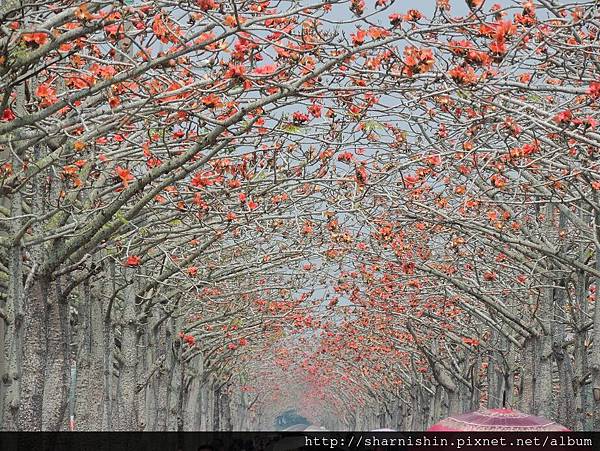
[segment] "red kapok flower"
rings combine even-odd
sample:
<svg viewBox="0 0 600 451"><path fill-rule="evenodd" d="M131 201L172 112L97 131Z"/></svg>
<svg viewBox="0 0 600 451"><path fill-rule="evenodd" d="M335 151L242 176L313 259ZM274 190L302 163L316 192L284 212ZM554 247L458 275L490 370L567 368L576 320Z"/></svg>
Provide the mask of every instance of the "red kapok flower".
<svg viewBox="0 0 600 451"><path fill-rule="evenodd" d="M1 118L2 121L11 121L15 119L16 117L14 113L10 108L6 108L3 112Z"/></svg>
<svg viewBox="0 0 600 451"><path fill-rule="evenodd" d="M600 81L595 81L597 82L591 82L588 89L588 93L591 97L595 99L600 98Z"/></svg>
<svg viewBox="0 0 600 451"><path fill-rule="evenodd" d="M206 11L212 10L217 8L218 4L213 0L197 0L196 3L201 10Z"/></svg>
<svg viewBox="0 0 600 451"><path fill-rule="evenodd" d="M124 261L125 266L133 267L138 266L141 264L141 257L140 257L136 255L132 255L128 257L125 262Z"/></svg>
<svg viewBox="0 0 600 451"><path fill-rule="evenodd" d="M559 124L563 124L570 123L573 118L573 114L570 110L566 110L561 112L554 116L553 120Z"/></svg>
<svg viewBox="0 0 600 451"><path fill-rule="evenodd" d="M133 176L128 169L123 168L119 166L115 166L115 171L121 180L124 187L127 188L130 181L134 180Z"/></svg>

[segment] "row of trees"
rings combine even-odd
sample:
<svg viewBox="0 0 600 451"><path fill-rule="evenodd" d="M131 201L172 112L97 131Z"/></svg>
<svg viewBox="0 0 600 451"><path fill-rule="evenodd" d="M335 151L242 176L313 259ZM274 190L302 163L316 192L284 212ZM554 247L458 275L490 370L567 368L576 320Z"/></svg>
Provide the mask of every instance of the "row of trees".
<svg viewBox="0 0 600 451"><path fill-rule="evenodd" d="M288 408L330 428L372 428L377 425L421 430L446 415L478 408L509 406L553 418L574 429L600 429L600 311L595 304L600 268L600 229L597 114L600 95L597 6L591 1L565 7L550 2L498 5L469 3L468 8L441 1L425 12L387 1L249 2L39 2L34 5L14 0L0 8L1 148L0 185L0 418L4 430L153 430L272 429L274 416Z"/></svg>

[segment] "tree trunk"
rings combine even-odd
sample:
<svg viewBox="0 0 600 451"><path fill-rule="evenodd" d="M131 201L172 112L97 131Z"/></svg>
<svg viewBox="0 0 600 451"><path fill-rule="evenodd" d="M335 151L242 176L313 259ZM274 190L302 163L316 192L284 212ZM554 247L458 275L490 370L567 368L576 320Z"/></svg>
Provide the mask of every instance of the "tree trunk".
<svg viewBox="0 0 600 451"><path fill-rule="evenodd" d="M511 408L515 407L515 385L518 372L518 360L521 350L509 342L507 344L507 353L505 373L504 375L505 379L505 388L503 392L504 399L503 404L504 407Z"/></svg>
<svg viewBox="0 0 600 451"><path fill-rule="evenodd" d="M572 382L575 400L576 417L575 430L591 430L591 422L588 414L591 410L591 392L589 385L585 383L590 373L588 347L589 333L586 326L589 316L588 294L590 281L586 272L577 270L575 281L575 301L571 313L575 330L573 354L573 378ZM593 209L582 201L582 220L588 223L592 220ZM588 258L588 248L581 243L579 261L586 262Z"/></svg>
<svg viewBox="0 0 600 451"><path fill-rule="evenodd" d="M552 326L553 348L553 354L558 370L559 381L558 412L558 421L570 429L574 430L576 426L576 419L575 398L573 389L574 371L569 356L565 355L566 335L566 327L565 325L568 320L566 316L565 303L565 299L566 281L562 280L559 288L555 289L555 316Z"/></svg>
<svg viewBox="0 0 600 451"><path fill-rule="evenodd" d="M201 355L197 355L187 364L186 369L187 376L190 380L186 392L186 400L184 408L184 429L187 431L197 431L201 430L201 392L202 370L202 359Z"/></svg>
<svg viewBox="0 0 600 451"><path fill-rule="evenodd" d="M209 414L208 407L208 389L209 381L203 379L201 383L200 394L200 407L201 429L203 431L209 431L208 418Z"/></svg>
<svg viewBox="0 0 600 451"><path fill-rule="evenodd" d="M70 384L71 367L70 362L70 335L69 304L60 291L59 280L51 284L50 289L45 321L47 329L47 365L43 388L43 411L42 426L44 430L53 431L66 430L67 424L68 391Z"/></svg>
<svg viewBox="0 0 600 451"><path fill-rule="evenodd" d="M42 431L43 392L45 376L47 352L46 339L46 308L48 296L49 282L36 274L30 291L25 294L26 298L24 305L24 334L23 355L21 378L21 389L20 404L18 408L17 424L18 430L29 431Z"/></svg>
<svg viewBox="0 0 600 451"><path fill-rule="evenodd" d="M176 431L178 427L177 414L179 402L181 377L181 341L175 338L175 334L177 329L173 321L171 319L168 326L167 341L167 377L168 381L167 404L168 405L166 430L171 431Z"/></svg>
<svg viewBox="0 0 600 451"><path fill-rule="evenodd" d="M551 325L553 310L552 302L547 300L541 310L540 315L541 321L544 326L541 336L536 338L536 360L538 364L536 368L537 372L534 376L534 391L535 395L533 411L538 415L549 418L553 418L553 384L552 380L553 370L553 357L552 348Z"/></svg>
<svg viewBox="0 0 600 451"><path fill-rule="evenodd" d="M6 358L5 347L5 343L6 323L4 319L0 317L0 428L4 423L4 405L5 391L6 387L5 380L8 380L8 366ZM4 312L6 308L6 304L3 299L0 298L0 309Z"/></svg>
<svg viewBox="0 0 600 451"><path fill-rule="evenodd" d="M115 426L115 430L126 431L137 431L139 427L138 417L137 396L137 365L138 355L137 351L138 343L136 306L136 298L133 281L126 289L124 310L123 315L123 327L121 348L121 352L123 361L121 367L119 377L121 392L121 396L119 410L119 424Z"/></svg>
<svg viewBox="0 0 600 451"><path fill-rule="evenodd" d="M552 375L553 371L552 322L554 318L555 289L553 287L559 283L553 263L550 259L546 265L544 279L548 285L540 299L537 314L537 318L540 325L539 336L535 338L535 361L537 365L534 370L533 378L534 386L534 400L532 413L545 417L553 418L553 388ZM546 220L549 231L555 231L554 220L556 208L553 204L548 204L546 208Z"/></svg>
<svg viewBox="0 0 600 451"><path fill-rule="evenodd" d="M433 424L440 420L443 416L442 411L442 402L443 388L439 383L435 387L435 393L432 399L432 407L430 410L431 413L429 419L429 424Z"/></svg>
<svg viewBox="0 0 600 451"><path fill-rule="evenodd" d="M8 285L6 305L6 314L8 322L3 338L4 346L0 351L4 353L5 365L5 371L0 376L4 386L0 393L4 393L0 401L3 405L2 410L2 421L0 425L4 431L21 429L22 425L27 423L19 421L23 380L23 356L24 334L26 330L24 304L25 296L23 280L32 276L38 262L29 262L33 267L30 274L26 273L27 268L23 263L24 251L21 240L13 242L7 250L8 264ZM9 222L8 236L9 240L17 236L24 224L23 214L24 198L20 190L0 198L2 205L8 207L10 217L14 219ZM11 107L19 117L27 113L25 107L26 99L25 84L19 83L16 87L16 96ZM2 161L10 162L15 172L24 170L24 163L21 156L9 150L9 146L4 145L0 151ZM18 0L0 2L0 13L3 15L12 9L29 12L29 8L22 10L22 1ZM31 287L30 292L35 292L34 296L45 296L43 292L43 286ZM19 141L21 133L17 130L14 137L15 141ZM32 399L26 401L27 408L32 408ZM36 278L30 281L39 283L40 279ZM40 419L36 420L35 424L41 423L41 414ZM27 396L36 396L28 391ZM32 363L28 357L28 365ZM28 350L33 349L29 345Z"/></svg>
<svg viewBox="0 0 600 451"><path fill-rule="evenodd" d="M17 416L20 404L22 367L23 325L22 288L21 284L15 276L9 283L9 294L6 311L8 319L8 325L4 334L4 345L1 351L5 360L4 369L2 374L3 396L1 400L3 405L2 431L18 430ZM13 263L9 265L9 271L20 276L21 258L19 254L17 266ZM13 261L15 257L11 255L9 260ZM11 254L14 254L16 249L11 249Z"/></svg>
<svg viewBox="0 0 600 451"><path fill-rule="evenodd" d="M594 307L593 324L591 354L589 363L592 377L592 395L593 393L592 405L593 419L592 430L596 431L600 431L600 278L596 278L595 283L596 289ZM596 249L596 269L600 270L600 249ZM596 227L600 230L600 214L596 214Z"/></svg>
<svg viewBox="0 0 600 451"><path fill-rule="evenodd" d="M470 404L468 410L471 411L478 410L480 406L481 400L481 388L480 369L482 365L482 357L478 354L473 365L470 380L471 378L472 389L470 399Z"/></svg>
<svg viewBox="0 0 600 451"><path fill-rule="evenodd" d="M397 429L401 431L404 430L408 430L409 425L408 418L408 406L403 402L401 402L400 413L400 418L397 427Z"/></svg>
<svg viewBox="0 0 600 451"><path fill-rule="evenodd" d="M177 405L176 414L177 428L177 432L183 432L184 428L184 401L186 389L185 385L186 375L185 367L185 363L183 359L183 345L180 345L179 350L177 365L178 365L178 372L179 372L177 380Z"/></svg>
<svg viewBox="0 0 600 451"><path fill-rule="evenodd" d="M231 410L231 402L229 393L226 390L222 392L221 399L221 403L220 401L222 412L222 431L231 431L233 430Z"/></svg>
<svg viewBox="0 0 600 451"><path fill-rule="evenodd" d="M246 427L247 410L246 406L245 393L241 392L240 395L240 401L237 408L237 416L236 414L237 423L235 427L235 430L243 431L247 430Z"/></svg>
<svg viewBox="0 0 600 451"><path fill-rule="evenodd" d="M575 430L590 430L590 423L588 415L592 401L589 388L585 383L585 380L590 371L588 361L588 351L587 346L588 332L578 327L574 342L574 377L572 382L574 392L577 416L576 414L577 421ZM582 320L576 322L579 327L583 324ZM587 305L587 301L578 304L581 305ZM587 287L584 289L587 291Z"/></svg>
<svg viewBox="0 0 600 451"><path fill-rule="evenodd" d="M523 358L524 362L521 374L522 382L521 410L537 415L548 417L552 417L552 363L551 336L546 336L546 332L541 331L539 336L531 336L526 339L523 348ZM542 318L546 317L546 307L542 306L538 317ZM547 305L547 300L543 300L542 303Z"/></svg>
<svg viewBox="0 0 600 451"><path fill-rule="evenodd" d="M102 421L102 431L113 431L113 416L115 412L114 399L114 348L115 344L114 339L114 332L112 320L112 310L103 312L103 336L102 340L103 344L103 362L104 382L103 386L104 396L104 405Z"/></svg>
<svg viewBox="0 0 600 451"><path fill-rule="evenodd" d="M536 366L534 361L536 352L534 348L534 337L529 337L525 339L522 349L520 375L520 387L519 410L526 412L532 412L534 400L533 382L532 381L534 371L536 371Z"/></svg>
<svg viewBox="0 0 600 451"><path fill-rule="evenodd" d="M504 379L502 374L501 355L497 350L489 350L487 373L488 391L487 408L499 408L503 407L503 397ZM499 338L498 332L492 329L490 342L497 343Z"/></svg>
<svg viewBox="0 0 600 451"><path fill-rule="evenodd" d="M148 373L144 373L144 377L149 378L145 380L139 382L145 385L143 389L144 401L144 431L158 431L157 424L160 407L159 404L159 396L157 380L161 373L161 368L164 363L161 358L160 343L160 326L155 323L158 321L157 313L154 313L151 320L153 325L147 332L146 342L147 346L145 350L146 359L149 363L149 367L156 367L153 374Z"/></svg>
<svg viewBox="0 0 600 451"><path fill-rule="evenodd" d="M80 345L77 360L76 419L76 429L83 431L102 431L103 418L105 381L104 374L105 369L104 352L105 345L103 337L103 303L102 292L100 288L100 281L92 285L86 280L82 290L81 305L79 309L81 334Z"/></svg>
<svg viewBox="0 0 600 451"><path fill-rule="evenodd" d="M138 412L137 414L138 420L138 430L144 431L147 430L147 403L148 398L146 395L145 377L154 361L150 357L148 351L150 347L150 338L147 329L147 318L144 318L141 322L140 329L138 333L138 338L139 346L138 355L136 392Z"/></svg>
<svg viewBox="0 0 600 451"><path fill-rule="evenodd" d="M3 406L2 430L18 430L18 413L20 404L22 368L23 336L23 323L24 319L23 304L23 279L24 275L23 258L23 251L20 243L14 243L8 250L8 287L6 307L7 326L3 336L4 345L1 350L5 364L5 369L2 374L3 396L0 400ZM21 194L16 192L10 200L10 215L19 218L22 214L22 203ZM12 222L8 233L14 237L22 226L21 220L18 219ZM15 157L12 162L17 162Z"/></svg>
<svg viewBox="0 0 600 451"><path fill-rule="evenodd" d="M169 360L172 353L172 344L170 340L170 333L168 332L166 324L162 323L158 328L156 334L159 340L157 344L160 353L165 356L165 361L159 369L154 379L154 388L157 392L157 399L158 409L156 421L156 430L163 431L167 431L168 411L169 406L168 401L169 390L168 379Z"/></svg>
<svg viewBox="0 0 600 451"><path fill-rule="evenodd" d="M217 382L213 391L213 430L220 431L220 412L221 408L220 404L221 398L221 389Z"/></svg>
<svg viewBox="0 0 600 451"><path fill-rule="evenodd" d="M458 393L458 390L449 390L445 388L445 390L447 401L447 414L444 416L450 416L455 414L460 413Z"/></svg>
<svg viewBox="0 0 600 451"><path fill-rule="evenodd" d="M215 422L214 409L214 388L215 382L212 377L207 388L207 427L209 431L216 430L214 420Z"/></svg>

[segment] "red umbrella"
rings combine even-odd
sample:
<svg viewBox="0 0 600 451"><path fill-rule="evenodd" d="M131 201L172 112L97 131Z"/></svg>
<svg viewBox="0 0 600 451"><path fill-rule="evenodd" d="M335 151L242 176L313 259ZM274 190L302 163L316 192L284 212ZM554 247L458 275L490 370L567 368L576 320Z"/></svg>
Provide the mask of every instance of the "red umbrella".
<svg viewBox="0 0 600 451"><path fill-rule="evenodd" d="M547 431L569 431L569 429L553 421L540 417L527 414L517 411L509 409L481 409L481 410L456 416L451 416L437 423L428 429L428 431L509 431L524 432Z"/></svg>

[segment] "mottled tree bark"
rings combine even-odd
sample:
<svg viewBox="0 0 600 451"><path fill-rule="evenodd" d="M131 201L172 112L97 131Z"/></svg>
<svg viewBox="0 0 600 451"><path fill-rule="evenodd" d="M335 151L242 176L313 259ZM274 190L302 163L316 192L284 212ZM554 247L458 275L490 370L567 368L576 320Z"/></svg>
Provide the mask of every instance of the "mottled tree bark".
<svg viewBox="0 0 600 451"><path fill-rule="evenodd" d="M159 336L160 324L158 324L158 312L155 312L151 318L152 327L148 327L146 334L146 341L147 345L145 350L146 358L152 370L148 368L143 376L145 378L139 382L144 385L142 389L144 396L144 431L157 431L158 414L160 409L158 397L158 386L156 382L161 373L160 370L163 363L160 352L160 340Z"/></svg>
<svg viewBox="0 0 600 451"><path fill-rule="evenodd" d="M575 429L576 422L575 394L573 389L574 373L572 363L565 351L567 344L566 325L569 320L567 316L565 300L567 287L567 280L559 275L557 275L554 290L552 288L554 304L554 320L551 325L552 344L553 356L557 366L559 379L558 410L558 421L564 425L571 429ZM566 217L561 212L560 216L559 229L563 229L567 226L566 221ZM567 253L566 245L563 245L560 252Z"/></svg>
<svg viewBox="0 0 600 451"><path fill-rule="evenodd" d="M177 415L179 403L181 374L181 341L177 339L176 334L177 329L174 320L170 319L167 328L167 381L167 419L166 430L171 431L176 431L178 426L177 421Z"/></svg>
<svg viewBox="0 0 600 451"><path fill-rule="evenodd" d="M155 378L155 389L158 395L157 398L158 409L156 421L156 430L166 430L167 426L168 412L168 394L169 390L168 379L169 375L168 366L170 357L172 354L172 344L170 340L170 334L167 329L166 324L163 323L158 329L156 333L159 341L158 346L161 354L165 356L165 361L159 369Z"/></svg>
<svg viewBox="0 0 600 451"><path fill-rule="evenodd" d="M9 222L7 240L7 283L6 314L7 326L3 336L4 345L0 352L4 352L5 370L1 375L3 388L0 392L4 395L0 400L3 404L2 413L3 417L1 425L3 430L16 430L20 428L18 419L21 402L21 392L23 372L22 361L24 325L24 314L23 305L25 293L24 281L27 276L26 283L35 281L31 278L33 273L28 271L23 262L24 250L20 239L15 239L20 232L24 224L23 216L25 199L20 191L16 191L6 198L2 197L2 204L8 208L10 217L14 219ZM23 169L23 163L18 155L8 151L8 146L2 146L3 161L10 161L15 170ZM20 85L17 89L17 94L13 107L17 114L24 114L25 93L24 86ZM0 4L0 13L13 8L17 9L22 7L21 0L11 0ZM29 260L29 264L34 266L30 271L35 270L37 262ZM19 133L15 133L15 138L19 139Z"/></svg>
<svg viewBox="0 0 600 451"><path fill-rule="evenodd" d="M184 410L184 429L187 431L197 431L201 430L201 382L203 374L202 373L202 356L197 354L191 361L186 364L186 372L188 381L185 394L186 395Z"/></svg>
<svg viewBox="0 0 600 451"><path fill-rule="evenodd" d="M5 382L8 378L8 367L6 359L5 348L5 344L6 322L4 318L0 318L0 429L4 422L4 401L6 386ZM6 305L4 299L0 299L0 310L5 311Z"/></svg>
<svg viewBox="0 0 600 451"><path fill-rule="evenodd" d="M131 281L125 291L125 301L124 305L121 350L122 360L119 377L119 381L121 392L121 398L119 401L119 424L115 425L115 430L128 431L137 431L139 426L138 417L137 394L136 390L137 386L137 372L138 356L137 349L138 345L136 297L134 281Z"/></svg>
<svg viewBox="0 0 600 451"><path fill-rule="evenodd" d="M43 392L45 376L47 352L46 339L47 335L46 308L48 297L49 281L41 276L35 275L31 290L25 293L24 312L24 330L23 357L21 375L21 390L20 403L18 407L17 426L18 430L42 431Z"/></svg>
<svg viewBox="0 0 600 451"><path fill-rule="evenodd" d="M473 411L478 410L480 406L481 396L481 390L480 369L482 362L482 357L478 354L476 357L475 361L470 369L470 375L469 379L471 383L471 387L469 403L467 410Z"/></svg>
<svg viewBox="0 0 600 451"><path fill-rule="evenodd" d="M588 338L588 332L584 326L587 321L588 307L587 297L588 287L588 280L587 275L583 272L579 272L576 281L577 286L576 291L576 307L573 312L575 331L573 354L574 358L573 369L574 373L572 383L574 392L576 413L576 419L575 430L589 430L589 420L587 415L590 410L591 400L589 386L584 383L589 373L588 354L587 344Z"/></svg>
<svg viewBox="0 0 600 451"><path fill-rule="evenodd" d="M179 349L178 360L177 365L178 363L177 395L176 420L176 430L179 432L183 432L184 428L184 405L186 388L185 384L186 374L186 370L185 363L183 359L183 346L181 345Z"/></svg>
<svg viewBox="0 0 600 451"><path fill-rule="evenodd" d="M221 397L221 390L220 386L216 385L212 390L213 394L213 430L219 431L221 426L220 422L220 418L221 404L220 405Z"/></svg>
<svg viewBox="0 0 600 451"><path fill-rule="evenodd" d="M553 361L551 327L551 322L553 318L553 289L552 292L548 292L542 301L542 305L539 312L539 320L542 326L539 337L534 338L535 345L531 349L536 353L533 357L534 365L534 372L532 376L534 395L534 402L531 412L544 417L553 417L552 406L553 408L553 389L552 385Z"/></svg>
<svg viewBox="0 0 600 451"><path fill-rule="evenodd" d="M104 399L104 403L102 422L102 430L109 431L113 429L113 416L115 411L114 400L114 349L115 344L114 337L114 332L112 320L112 307L109 305L106 312L103 310L103 327L102 331L103 353Z"/></svg>
<svg viewBox="0 0 600 451"><path fill-rule="evenodd" d="M600 277L595 280L596 289L594 306L593 321L592 343L590 359L589 363L591 372L592 379L591 383L592 387L592 396L593 394L592 405L593 419L592 430L596 431L600 431ZM600 250L596 248L596 269L600 269ZM600 235L600 214L596 214L596 222L597 234Z"/></svg>
<svg viewBox="0 0 600 451"><path fill-rule="evenodd" d="M20 243L13 243L8 250L8 284L6 308L7 326L3 336L5 344L1 350L5 360L4 370L1 375L3 388L2 393L3 415L2 430L18 430L17 418L20 403L22 368L23 324L24 315L23 308L23 281L24 271L22 255L23 251ZM11 215L19 217L22 213L22 201L20 193L15 193L10 200ZM16 220L11 223L9 231L13 235L17 233L21 226L21 220Z"/></svg>
<svg viewBox="0 0 600 451"><path fill-rule="evenodd" d="M590 430L592 422L590 416L592 401L592 390L586 381L590 373L588 348L590 335L588 329L589 313L588 293L591 279L585 271L578 270L574 281L575 285L575 301L570 313L573 319L574 332L573 349L573 379L572 383L575 399L576 419L575 430ZM582 218L584 222L589 223L593 220L593 208L582 201ZM585 262L589 257L589 252L586 245L580 244L579 260Z"/></svg>
<svg viewBox="0 0 600 451"><path fill-rule="evenodd" d="M104 321L103 312L102 281L92 283L85 281L81 293L81 300L79 310L80 322L80 341L77 356L76 421L76 429L83 431L102 431L104 403L105 380L104 375L105 368L104 353L103 325Z"/></svg>
<svg viewBox="0 0 600 451"><path fill-rule="evenodd" d="M502 374L501 355L497 350L488 350L487 383L487 396L488 394L487 405L488 408L499 408L503 406L503 389L504 383ZM492 343L497 343L500 335L494 330L492 329L490 341Z"/></svg>
<svg viewBox="0 0 600 451"><path fill-rule="evenodd" d="M416 399L414 404L413 413L413 419L411 429L421 431L427 429L428 425L429 407L429 396L422 387L418 387L416 391Z"/></svg>
<svg viewBox="0 0 600 451"><path fill-rule="evenodd" d="M431 402L432 406L430 410L430 416L427 424L433 424L443 417L442 410L442 402L443 388L440 384L436 384L435 389L435 393L433 397Z"/></svg>
<svg viewBox="0 0 600 451"><path fill-rule="evenodd" d="M67 428L68 389L70 385L70 340L69 307L67 299L63 298L58 281L51 284L49 294L50 294L46 312L45 322L47 329L47 357L46 372L43 385L43 405L42 426L44 430L55 431Z"/></svg>
<svg viewBox="0 0 600 451"><path fill-rule="evenodd" d="M523 351L525 362L522 375L523 381L523 390L521 402L521 409L532 414L549 417L553 416L551 411L552 403L552 353L544 354L548 349L549 337L529 337L526 341Z"/></svg>
<svg viewBox="0 0 600 451"><path fill-rule="evenodd" d="M228 383L217 385L215 392L215 429L222 431L232 431L233 429L231 403L231 398L228 389Z"/></svg>
<svg viewBox="0 0 600 451"><path fill-rule="evenodd" d="M208 391L209 393L208 384L208 380L203 379L201 383L200 394L200 408L201 430L205 431L209 430L208 421L209 414L208 405Z"/></svg>
<svg viewBox="0 0 600 451"><path fill-rule="evenodd" d="M206 427L208 431L214 430L214 380L211 376L207 382L206 391Z"/></svg>

